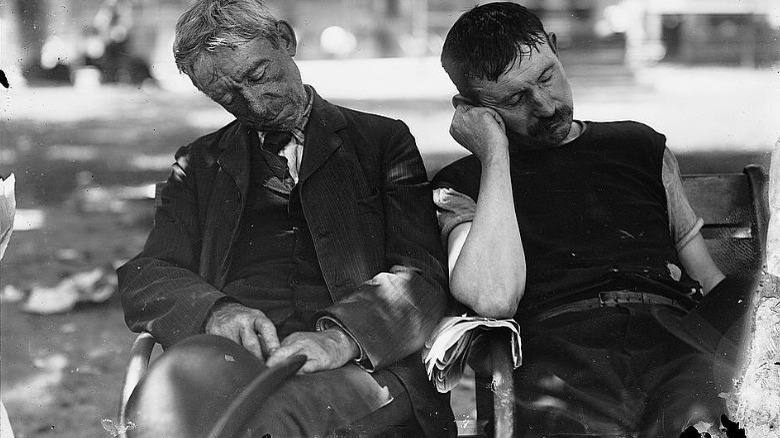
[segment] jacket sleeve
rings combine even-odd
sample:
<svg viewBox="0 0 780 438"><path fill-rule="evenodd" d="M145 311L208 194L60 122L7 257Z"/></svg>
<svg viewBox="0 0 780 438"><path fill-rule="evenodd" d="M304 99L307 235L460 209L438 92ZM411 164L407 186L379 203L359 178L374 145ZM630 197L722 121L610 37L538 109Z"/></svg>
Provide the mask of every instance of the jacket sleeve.
<svg viewBox="0 0 780 438"><path fill-rule="evenodd" d="M222 299L226 296L197 275L202 241L198 215L198 207L194 181L188 173L186 149L177 152L177 160L165 185L155 202L155 212L154 225L141 253L122 266L117 270L120 294L127 325L133 332L148 331L164 346L168 346L186 337L200 332L210 309L217 300Z"/></svg>
<svg viewBox="0 0 780 438"><path fill-rule="evenodd" d="M368 363L362 363L369 369L384 368L421 349L447 308L447 276L444 252L440 242L432 196L424 166L413 137L406 126L396 120L392 135L388 136L383 152L382 165L383 171L381 193L384 212L385 258L389 270L380 273L357 287L354 292L325 310L324 315L334 318L357 340Z"/></svg>

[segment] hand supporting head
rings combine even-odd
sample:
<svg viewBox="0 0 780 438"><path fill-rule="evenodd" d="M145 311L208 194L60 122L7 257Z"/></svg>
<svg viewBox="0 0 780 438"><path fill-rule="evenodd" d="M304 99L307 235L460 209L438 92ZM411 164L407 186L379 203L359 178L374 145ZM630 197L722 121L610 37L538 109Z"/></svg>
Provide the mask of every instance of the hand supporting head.
<svg viewBox="0 0 780 438"><path fill-rule="evenodd" d="M555 35L546 33L539 18L523 7L514 3L506 2L479 6L463 14L448 33L442 54L442 65L460 92L459 99L472 105L488 107L498 113L505 122L507 135L512 143L525 148L540 148L556 146L572 139L573 105L570 86L557 54Z"/></svg>

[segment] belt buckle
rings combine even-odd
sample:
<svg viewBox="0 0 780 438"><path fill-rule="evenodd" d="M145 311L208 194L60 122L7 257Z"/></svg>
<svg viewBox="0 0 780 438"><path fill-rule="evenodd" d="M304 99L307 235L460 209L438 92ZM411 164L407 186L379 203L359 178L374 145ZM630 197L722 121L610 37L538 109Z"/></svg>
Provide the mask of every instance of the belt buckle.
<svg viewBox="0 0 780 438"><path fill-rule="evenodd" d="M612 292L599 292L599 297L598 295L599 303L599 307L617 307L618 303L617 295Z"/></svg>

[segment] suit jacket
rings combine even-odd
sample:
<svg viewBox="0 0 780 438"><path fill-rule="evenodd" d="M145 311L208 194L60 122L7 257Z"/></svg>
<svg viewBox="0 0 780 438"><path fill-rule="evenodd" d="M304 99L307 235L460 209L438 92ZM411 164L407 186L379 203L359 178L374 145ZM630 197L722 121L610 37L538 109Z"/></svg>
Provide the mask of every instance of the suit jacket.
<svg viewBox="0 0 780 438"><path fill-rule="evenodd" d="M316 95L305 132L305 142L298 183L302 207L333 304L320 312L339 321L359 343L374 369L389 367L407 386L418 418L427 432L437 435L452 434L452 416L447 397L437 394L427 379L418 352L447 308L447 271L425 169L411 133L403 122L332 105ZM155 223L142 252L118 270L120 292L128 326L135 331L149 330L164 347L203 331L204 321L215 302L225 297L223 292L248 188L250 148L259 147L257 134L236 121L178 150L175 163L156 207Z"/></svg>

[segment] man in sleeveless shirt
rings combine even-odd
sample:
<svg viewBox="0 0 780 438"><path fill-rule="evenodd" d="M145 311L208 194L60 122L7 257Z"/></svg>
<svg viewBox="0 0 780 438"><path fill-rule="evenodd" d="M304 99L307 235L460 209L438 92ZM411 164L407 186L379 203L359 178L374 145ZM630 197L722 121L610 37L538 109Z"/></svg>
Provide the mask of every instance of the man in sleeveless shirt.
<svg viewBox="0 0 780 438"><path fill-rule="evenodd" d="M209 334L232 339L270 367L300 353L308 358L298 374L285 383L254 416L250 436L373 436L389 432L401 436L451 436L456 433L447 394L438 394L425 374L419 351L444 313L447 301L446 264L424 166L412 135L402 122L333 105L320 97L312 87L303 84L294 60L297 42L290 24L272 17L260 0L198 0L178 21L174 48L177 65L201 91L236 117L236 121L181 148L156 206L155 224L142 252L118 270L120 290L127 323L133 331L148 331L167 348L195 334ZM173 381L185 373L174 362L164 377ZM206 382L219 370L202 369L202 380ZM177 358L183 367L199 362Z"/></svg>
<svg viewBox="0 0 780 438"><path fill-rule="evenodd" d="M699 435L692 426L705 421L714 433L725 410L719 393L725 389L713 381L714 357L674 337L657 319L657 312L687 312L705 297L729 298L728 283L714 263L699 231L703 222L693 212L683 192L677 161L665 144L665 137L644 124L630 121L602 123L574 120L571 90L557 53L555 34L546 33L539 18L518 4L506 2L482 5L463 14L447 34L441 62L460 93L453 98L455 112L449 133L472 154L440 170L433 183L442 237L448 249L452 296L478 314L497 318L514 317L522 326L523 364L516 372L517 424L520 436L676 437L683 433Z"/></svg>

